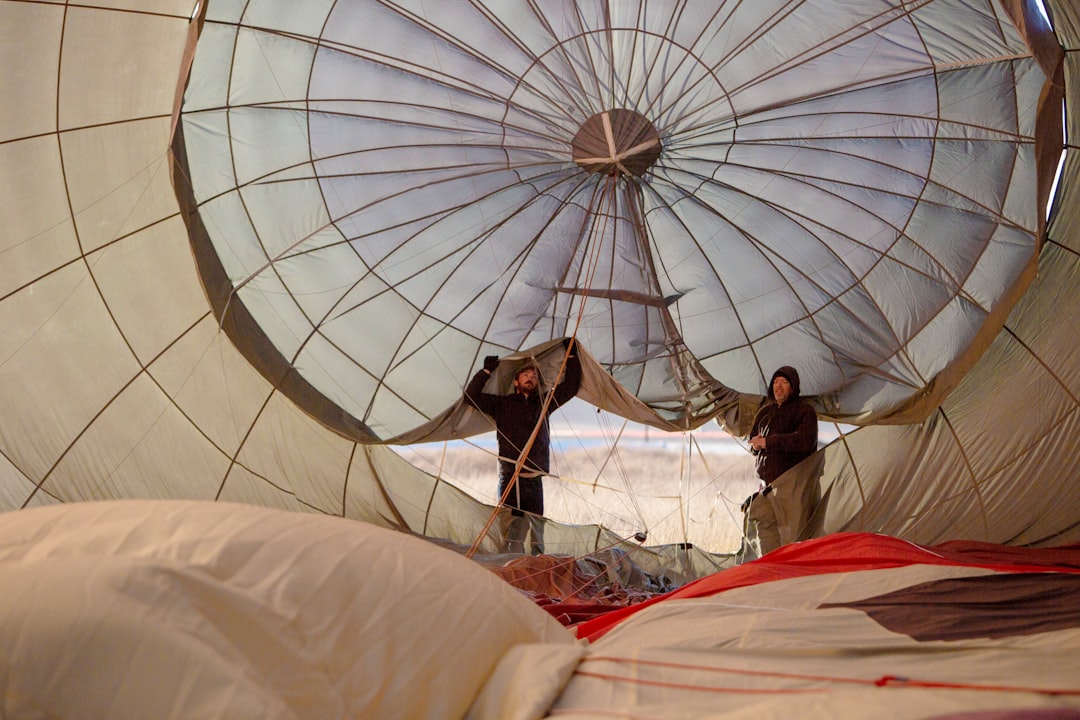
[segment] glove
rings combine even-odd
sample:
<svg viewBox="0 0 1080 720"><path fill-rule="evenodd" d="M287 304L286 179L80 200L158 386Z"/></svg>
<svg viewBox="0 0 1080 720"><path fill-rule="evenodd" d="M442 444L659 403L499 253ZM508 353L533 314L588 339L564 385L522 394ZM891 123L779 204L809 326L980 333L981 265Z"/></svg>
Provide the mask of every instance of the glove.
<svg viewBox="0 0 1080 720"><path fill-rule="evenodd" d="M499 363L499 356L492 355L485 357L484 361L483 368L489 372L493 372L498 367Z"/></svg>
<svg viewBox="0 0 1080 720"><path fill-rule="evenodd" d="M755 493L746 498L746 499L742 504L740 510L745 514L748 510L751 504L755 497L757 497L759 493Z"/></svg>

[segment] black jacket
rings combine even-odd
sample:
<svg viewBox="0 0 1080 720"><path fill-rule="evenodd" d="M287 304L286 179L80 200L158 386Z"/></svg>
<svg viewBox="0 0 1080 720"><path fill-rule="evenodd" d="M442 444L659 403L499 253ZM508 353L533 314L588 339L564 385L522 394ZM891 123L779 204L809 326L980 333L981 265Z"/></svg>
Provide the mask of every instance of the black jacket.
<svg viewBox="0 0 1080 720"><path fill-rule="evenodd" d="M799 462L812 454L817 446L817 416L812 406L800 397L800 386L798 373L793 367L785 366L775 372L769 382L768 401L757 413L749 437L760 435L766 437L766 449L756 455L757 475L767 485ZM773 382L778 375L784 376L792 384L792 396L780 406L775 401L772 388Z"/></svg>
<svg viewBox="0 0 1080 720"><path fill-rule="evenodd" d="M496 427L501 470L511 472L535 427L540 423L540 428L532 445L522 472L527 475L536 474L546 474L550 468L549 452L550 444L548 416L557 408L572 399L579 390L582 374L580 362L575 353L567 359L563 381L557 385L542 422L541 411L547 390L541 386L540 390L529 395L516 392L508 395L486 393L482 391L490 375L483 368L475 374L466 389L465 399L478 409L494 419Z"/></svg>

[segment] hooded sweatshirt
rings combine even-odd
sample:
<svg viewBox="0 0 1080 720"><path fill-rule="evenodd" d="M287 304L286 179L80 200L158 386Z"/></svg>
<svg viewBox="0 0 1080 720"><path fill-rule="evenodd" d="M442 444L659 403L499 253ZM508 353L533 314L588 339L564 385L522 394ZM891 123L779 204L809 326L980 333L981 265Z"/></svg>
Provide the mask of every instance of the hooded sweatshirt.
<svg viewBox="0 0 1080 720"><path fill-rule="evenodd" d="M475 374L464 392L466 400L495 421L498 439L500 473L512 475L518 458L536 426L540 426L522 469L521 476L526 477L549 473L549 449L550 443L548 418L554 410L565 404L578 393L583 373L577 354L571 354L567 360L563 380L557 384L546 412L541 418L545 391L541 388L530 394L519 392L507 395L484 393L483 389L490 375L482 369ZM521 373L524 365L516 369L515 373Z"/></svg>
<svg viewBox="0 0 1080 720"><path fill-rule="evenodd" d="M793 367L783 366L774 373L768 385L768 400L756 415L749 437L760 435L766 438L766 448L755 456L758 477L767 485L789 469L812 454L817 446L817 416L812 406L800 397L800 383L798 373ZM781 405L776 402L773 391L773 381L779 376L785 377L792 386L791 396Z"/></svg>

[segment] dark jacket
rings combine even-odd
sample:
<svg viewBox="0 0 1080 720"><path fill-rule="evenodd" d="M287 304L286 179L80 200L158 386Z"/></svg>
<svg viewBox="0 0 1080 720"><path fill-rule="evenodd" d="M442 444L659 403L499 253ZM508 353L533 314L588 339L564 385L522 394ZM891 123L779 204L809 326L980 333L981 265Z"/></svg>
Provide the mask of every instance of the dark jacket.
<svg viewBox="0 0 1080 720"><path fill-rule="evenodd" d="M812 406L800 397L800 385L798 373L793 367L785 366L775 372L769 382L768 401L757 413L749 437L760 435L766 438L766 449L756 455L757 475L767 485L789 469L812 454L817 446L817 416ZM792 396L780 406L775 402L772 386L777 376L786 377L792 386Z"/></svg>
<svg viewBox="0 0 1080 720"><path fill-rule="evenodd" d="M501 473L512 472L520 455L535 427L540 423L540 428L534 440L522 471L525 475L538 474L547 474L550 468L549 453L550 442L548 417L553 411L573 398L579 390L582 374L580 362L575 353L567 359L563 381L557 385L542 422L541 411L547 391L542 385L538 391L528 395L516 392L506 395L486 393L482 391L490 375L483 368L475 374L466 389L465 399L478 409L493 418L496 426Z"/></svg>

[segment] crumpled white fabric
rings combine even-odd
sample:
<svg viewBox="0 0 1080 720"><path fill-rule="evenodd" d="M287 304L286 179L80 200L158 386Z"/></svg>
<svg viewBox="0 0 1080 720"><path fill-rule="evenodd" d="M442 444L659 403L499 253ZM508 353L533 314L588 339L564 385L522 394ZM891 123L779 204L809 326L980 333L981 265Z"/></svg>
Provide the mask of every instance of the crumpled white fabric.
<svg viewBox="0 0 1080 720"><path fill-rule="evenodd" d="M8 720L36 718L95 719L200 718L459 718L465 715L504 653L521 643L576 644L573 634L496 575L454 552L413 537L350 520L223 503L172 501L110 501L62 505L0 514L0 715Z"/></svg>

